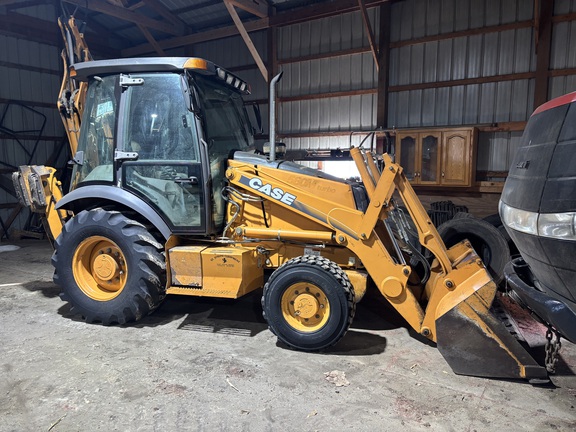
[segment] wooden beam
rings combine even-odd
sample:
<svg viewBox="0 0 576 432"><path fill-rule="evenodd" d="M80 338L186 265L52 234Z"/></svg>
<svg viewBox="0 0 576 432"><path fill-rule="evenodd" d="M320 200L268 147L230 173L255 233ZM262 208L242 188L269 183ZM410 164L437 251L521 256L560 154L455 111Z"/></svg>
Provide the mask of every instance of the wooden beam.
<svg viewBox="0 0 576 432"><path fill-rule="evenodd" d="M200 33L191 34L186 36L179 37L161 41L159 43L162 48L166 50L208 41L238 35L238 28L234 25L223 28ZM122 51L122 56L129 57L145 54L151 52L149 44L145 44L126 49ZM263 30L269 27L269 19L267 18L249 22L244 25L247 32Z"/></svg>
<svg viewBox="0 0 576 432"><path fill-rule="evenodd" d="M285 97L279 98L279 102L288 102L308 100L313 100L330 98L356 96L361 95L376 94L378 89L361 89L359 90L345 91L333 92L314 94L308 94L297 96Z"/></svg>
<svg viewBox="0 0 576 432"><path fill-rule="evenodd" d="M53 108L56 109L57 107L56 101L50 103L34 101L22 100L8 99L4 98L0 98L0 103L6 104L9 103L15 103L28 106L35 107Z"/></svg>
<svg viewBox="0 0 576 432"><path fill-rule="evenodd" d="M235 9L233 5L226 0L223 1L236 26L248 49L252 55L265 81L268 82L268 72L266 67L264 63L246 30Z"/></svg>
<svg viewBox="0 0 576 432"><path fill-rule="evenodd" d="M513 131L519 132L524 131L527 123L526 121L518 121L516 122L500 122L493 125L478 125L477 128L479 132L491 132L489 133L498 132L515 132Z"/></svg>
<svg viewBox="0 0 576 432"><path fill-rule="evenodd" d="M335 0L335 1L316 4L294 10L278 13L271 21L271 26L285 26L333 16L355 11L359 9L357 0ZM367 8L376 7L391 0L365 0L364 3Z"/></svg>
<svg viewBox="0 0 576 432"><path fill-rule="evenodd" d="M12 10L11 11L19 9L26 8L34 6L43 5L47 4L54 5L54 1L50 0L8 0L14 2L11 4L2 4L2 0L0 0L0 6L6 6L8 10Z"/></svg>
<svg viewBox="0 0 576 432"><path fill-rule="evenodd" d="M29 141L36 141L36 140L44 142L60 141L64 138L61 136L46 136L28 135L18 134L10 135L12 134L0 133L0 139L5 140L15 139Z"/></svg>
<svg viewBox="0 0 576 432"><path fill-rule="evenodd" d="M144 2L148 7L173 24L181 35L187 33L187 24L179 18L173 13L162 3L158 0L144 0Z"/></svg>
<svg viewBox="0 0 576 432"><path fill-rule="evenodd" d="M539 4L537 32L538 36L537 43L535 83L534 98L534 109L546 102L548 98L549 81L548 76L549 71L552 35L552 19L554 7L554 0L540 0Z"/></svg>
<svg viewBox="0 0 576 432"><path fill-rule="evenodd" d="M8 236L8 230L20 212L24 207L19 203L18 203L12 212L9 218L3 224L3 232L0 236L1 239L4 235Z"/></svg>
<svg viewBox="0 0 576 432"><path fill-rule="evenodd" d="M471 29L429 36L407 40L394 42L390 44L390 48L397 48L430 42L472 36L518 29L527 28L531 28L534 23L530 20L517 22L508 24L498 25Z"/></svg>
<svg viewBox="0 0 576 432"><path fill-rule="evenodd" d="M387 128L388 111L389 77L390 42L391 14L391 7L390 3L386 3L380 6L380 19L379 52L378 61L379 65L378 78L377 103L377 127L383 128Z"/></svg>
<svg viewBox="0 0 576 432"><path fill-rule="evenodd" d="M133 11L143 7L145 6L145 2L142 0L132 5L127 8L128 9Z"/></svg>
<svg viewBox="0 0 576 432"><path fill-rule="evenodd" d="M510 81L527 79L531 79L535 77L535 72L526 72L524 73L508 74L483 77L466 79L433 82L414 84L390 86L389 88L389 92L397 92L426 89L435 88L441 88L468 85L481 84L505 81Z"/></svg>
<svg viewBox="0 0 576 432"><path fill-rule="evenodd" d="M264 1L260 0L225 0L238 8L257 16L260 18L264 18L268 16L268 6Z"/></svg>
<svg viewBox="0 0 576 432"><path fill-rule="evenodd" d="M0 34L3 34L48 45L55 46L60 48L62 45L62 35L56 23L51 22L44 20L17 13L10 12L7 14L0 14ZM104 57L119 57L120 54L118 50L103 44L101 38L97 40L93 38L93 35L88 35L87 40L92 52L97 53Z"/></svg>
<svg viewBox="0 0 576 432"><path fill-rule="evenodd" d="M361 14L367 33L369 43L376 67L379 72L379 60L378 49L377 49L374 35L371 24L368 17L366 8L363 0L357 0L360 10Z"/></svg>
<svg viewBox="0 0 576 432"><path fill-rule="evenodd" d="M44 68L36 66L24 65L10 62L0 61L0 66L17 69L42 73L55 75L62 76L62 71Z"/></svg>
<svg viewBox="0 0 576 432"><path fill-rule="evenodd" d="M164 51L157 42L147 28L140 24L137 24L138 27L148 41L153 47L160 56L164 56L166 55Z"/></svg>
<svg viewBox="0 0 576 432"><path fill-rule="evenodd" d="M340 56L344 56L357 54L361 54L365 53L370 52L370 47L361 47L359 48L355 48L343 50L333 51L324 53L320 53L306 56L287 58L278 60L278 64L282 64L297 63L301 62L317 60L327 58L331 58Z"/></svg>
<svg viewBox="0 0 576 432"><path fill-rule="evenodd" d="M130 10L112 5L101 0L63 0L64 2L72 4L97 12L112 16L135 24L139 24L151 29L154 29L172 35L182 35L183 33L177 29L172 24L161 22Z"/></svg>

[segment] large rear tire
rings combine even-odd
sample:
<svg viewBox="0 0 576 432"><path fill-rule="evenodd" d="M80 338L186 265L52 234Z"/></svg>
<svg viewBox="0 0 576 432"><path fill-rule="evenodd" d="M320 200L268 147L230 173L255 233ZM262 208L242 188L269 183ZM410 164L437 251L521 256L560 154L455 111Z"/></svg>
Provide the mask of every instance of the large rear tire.
<svg viewBox="0 0 576 432"><path fill-rule="evenodd" d="M290 260L274 271L265 286L262 299L263 315L267 321L272 332L283 342L293 348L304 351L317 351L335 344L343 337L352 322L355 312L354 290L346 274L337 264L323 257L307 255Z"/></svg>
<svg viewBox="0 0 576 432"><path fill-rule="evenodd" d="M55 268L54 282L62 288L61 299L70 303L72 313L81 314L87 322L94 323L99 322L105 325L137 321L158 307L165 295L166 277L166 266L162 247L140 222L135 221L116 211L108 211L98 208L90 211L82 211L66 223L61 234L56 240L52 263Z"/></svg>

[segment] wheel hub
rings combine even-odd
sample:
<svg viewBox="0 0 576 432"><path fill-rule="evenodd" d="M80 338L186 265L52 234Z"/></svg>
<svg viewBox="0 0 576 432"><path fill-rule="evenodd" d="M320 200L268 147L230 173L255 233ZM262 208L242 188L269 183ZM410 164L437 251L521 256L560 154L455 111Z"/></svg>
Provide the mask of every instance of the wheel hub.
<svg viewBox="0 0 576 432"><path fill-rule="evenodd" d="M330 315L330 305L326 296L322 289L311 283L299 282L287 288L282 297L282 311L284 318L289 325L298 330L304 332L312 332L317 331L325 325Z"/></svg>
<svg viewBox="0 0 576 432"><path fill-rule="evenodd" d="M120 268L118 264L115 259L111 256L107 254L103 254L101 255L97 255L94 261L93 265L94 275L98 278L104 281L110 281L120 274L119 273Z"/></svg>
<svg viewBox="0 0 576 432"><path fill-rule="evenodd" d="M99 236L89 237L79 244L73 258L73 270L75 278L79 288L89 297L98 301L108 301L118 296L125 286L127 278L127 274L126 261L123 253L116 243L105 237Z"/></svg>
<svg viewBox="0 0 576 432"><path fill-rule="evenodd" d="M294 302L294 307L296 315L300 316L301 318L308 319L316 315L319 309L319 303L313 295L307 293L299 295Z"/></svg>

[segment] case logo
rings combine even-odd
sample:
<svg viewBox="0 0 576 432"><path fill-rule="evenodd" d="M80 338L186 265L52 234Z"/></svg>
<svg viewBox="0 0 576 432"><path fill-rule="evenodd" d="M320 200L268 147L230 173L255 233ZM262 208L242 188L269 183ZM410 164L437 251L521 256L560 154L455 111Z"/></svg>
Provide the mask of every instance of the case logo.
<svg viewBox="0 0 576 432"><path fill-rule="evenodd" d="M281 188L275 187L273 188L271 184L264 184L260 178L256 177L250 180L248 184L250 187L272 198L290 206L291 206L296 198L294 195L283 191Z"/></svg>

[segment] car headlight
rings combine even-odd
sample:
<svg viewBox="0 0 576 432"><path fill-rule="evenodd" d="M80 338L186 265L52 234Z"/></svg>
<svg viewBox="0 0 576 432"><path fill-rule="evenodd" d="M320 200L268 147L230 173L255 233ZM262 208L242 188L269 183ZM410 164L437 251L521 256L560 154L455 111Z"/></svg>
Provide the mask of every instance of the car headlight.
<svg viewBox="0 0 576 432"><path fill-rule="evenodd" d="M499 210L502 221L508 227L518 231L535 235L538 235L538 229L537 225L538 217L538 213L531 212L514 208L507 205L500 201Z"/></svg>
<svg viewBox="0 0 576 432"><path fill-rule="evenodd" d="M545 214L540 214L538 221L538 232L540 236L569 240L576 240L576 231L575 227L576 217L576 213L571 212L569 213Z"/></svg>
<svg viewBox="0 0 576 432"><path fill-rule="evenodd" d="M576 212L556 213L546 213L542 214L518 209L509 206L500 201L499 206L499 212L504 225L510 228L522 232L545 237L576 241Z"/></svg>

